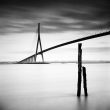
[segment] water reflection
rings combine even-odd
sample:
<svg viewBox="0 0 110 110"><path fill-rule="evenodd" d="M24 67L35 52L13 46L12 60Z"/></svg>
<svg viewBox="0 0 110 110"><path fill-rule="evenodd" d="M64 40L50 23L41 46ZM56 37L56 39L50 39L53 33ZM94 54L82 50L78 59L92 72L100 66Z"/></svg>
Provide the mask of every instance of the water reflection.
<svg viewBox="0 0 110 110"><path fill-rule="evenodd" d="M77 100L77 110L88 110L88 97L78 97Z"/></svg>
<svg viewBox="0 0 110 110"><path fill-rule="evenodd" d="M0 110L6 110L5 107L6 107L1 101L0 103Z"/></svg>
<svg viewBox="0 0 110 110"><path fill-rule="evenodd" d="M110 77L108 69L110 65L101 64L94 65L96 64L86 65L88 69L88 76L87 74L88 80L89 94L92 94L85 98L82 94L80 98L77 98L76 94L77 76L76 66L72 64L64 65L54 64L52 65L23 65L5 65L0 66L0 110L110 110L109 101L110 103L110 87L106 84L110 83ZM106 73L106 75L104 74L102 73ZM74 72L73 70L74 67ZM94 73L95 75L92 74Z"/></svg>

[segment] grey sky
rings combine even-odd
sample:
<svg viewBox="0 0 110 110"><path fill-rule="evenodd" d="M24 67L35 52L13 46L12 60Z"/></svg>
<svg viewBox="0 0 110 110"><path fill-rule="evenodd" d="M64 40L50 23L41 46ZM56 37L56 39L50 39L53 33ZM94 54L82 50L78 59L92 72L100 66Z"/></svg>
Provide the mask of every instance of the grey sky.
<svg viewBox="0 0 110 110"><path fill-rule="evenodd" d="M27 32L31 32L35 31L35 27L39 21L42 25L42 32L58 32L72 30L91 30L104 29L108 29L110 24L110 1L108 0L38 0L1 0L0 3L0 34L15 33L19 33L19 32L23 33Z"/></svg>
<svg viewBox="0 0 110 110"><path fill-rule="evenodd" d="M107 30L109 30L110 20L110 1L108 0L0 0L0 61L17 61L27 57L27 56L31 55L36 52L35 51L37 39L36 34L37 24L41 22L41 37L42 41L43 49L65 42L82 37L84 37ZM97 49L97 53L102 52L102 47L103 48L108 52L108 50L104 48L108 48L110 47L110 40L109 36L105 36L105 37L99 39L87 41L83 42L83 48L101 48L100 52ZM53 54L50 52L44 55L46 59L53 58L53 61L54 60L58 53L62 55L62 52L66 52L65 57L60 55L60 58L56 57L56 59L60 59L63 58L68 60L68 58L73 59L73 53L72 54L73 48L77 48L77 45L70 45L67 50L66 47L62 50L62 48L60 49L63 51L56 52ZM85 53L87 54L82 57L84 57L88 60L90 60L90 58L95 59L99 58L99 60L105 58L110 59L106 57L103 56L107 54L103 51L103 54L99 55L87 55L90 53ZM71 49L70 54L69 51L67 56L67 51L70 47ZM72 55L69 58L68 55ZM77 54L77 52L73 52L75 53ZM98 56L102 56L101 58ZM47 58L46 57L47 54Z"/></svg>

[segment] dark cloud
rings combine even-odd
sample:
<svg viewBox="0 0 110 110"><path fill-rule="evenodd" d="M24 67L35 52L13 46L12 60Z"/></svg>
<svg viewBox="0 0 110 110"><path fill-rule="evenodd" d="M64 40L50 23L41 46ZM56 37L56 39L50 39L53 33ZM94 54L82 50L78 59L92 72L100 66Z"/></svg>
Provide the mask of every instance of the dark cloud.
<svg viewBox="0 0 110 110"><path fill-rule="evenodd" d="M110 4L109 0L64 0L19 0L1 0L0 3L0 33L3 34L12 33L27 32L31 32L36 31L37 24L39 21L42 25L42 29L41 27L42 32L56 32L72 30L85 30L102 29L109 28L110 22Z"/></svg>

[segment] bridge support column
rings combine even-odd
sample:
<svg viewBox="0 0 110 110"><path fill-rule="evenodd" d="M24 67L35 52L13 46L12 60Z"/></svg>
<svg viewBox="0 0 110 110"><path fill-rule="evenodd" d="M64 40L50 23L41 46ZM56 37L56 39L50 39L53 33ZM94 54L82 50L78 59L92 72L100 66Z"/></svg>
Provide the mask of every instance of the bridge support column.
<svg viewBox="0 0 110 110"><path fill-rule="evenodd" d="M35 63L36 62L38 50L38 46L40 46L40 50L42 58L43 63L44 61L44 57L42 51L42 46L40 36L40 23L38 23L38 37L36 49L35 59Z"/></svg>

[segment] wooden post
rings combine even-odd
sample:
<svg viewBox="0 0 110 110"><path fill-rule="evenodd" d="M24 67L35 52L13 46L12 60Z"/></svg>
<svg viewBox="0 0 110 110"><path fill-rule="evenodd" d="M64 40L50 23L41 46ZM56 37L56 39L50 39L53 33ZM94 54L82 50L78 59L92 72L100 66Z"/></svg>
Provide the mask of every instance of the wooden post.
<svg viewBox="0 0 110 110"><path fill-rule="evenodd" d="M88 96L87 90L87 86L86 73L86 67L84 67L82 68L83 72L83 84L85 96Z"/></svg>
<svg viewBox="0 0 110 110"><path fill-rule="evenodd" d="M82 43L79 43L78 46L78 77L77 90L77 96L80 97L81 93L81 76L82 62L82 51L81 46L82 48Z"/></svg>

